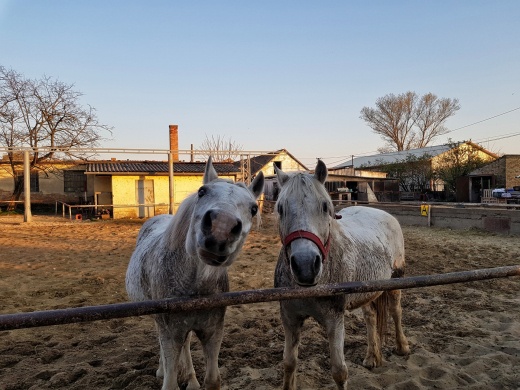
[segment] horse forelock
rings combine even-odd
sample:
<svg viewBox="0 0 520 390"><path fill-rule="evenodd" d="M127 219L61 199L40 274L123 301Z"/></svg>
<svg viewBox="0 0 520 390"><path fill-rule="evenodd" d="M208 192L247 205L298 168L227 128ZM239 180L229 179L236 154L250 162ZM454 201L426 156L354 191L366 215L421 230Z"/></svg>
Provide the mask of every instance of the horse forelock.
<svg viewBox="0 0 520 390"><path fill-rule="evenodd" d="M310 174L298 172L300 173L291 174L289 179L283 186L275 207L278 211L278 206L282 205L283 218L278 218L279 224L280 232L288 232L292 229L291 225L294 221L289 218L285 218L289 205L296 205L294 208L297 214L293 217L300 218L305 217L305 211L304 204L310 204L314 206L318 212L322 210L323 202L327 202L329 215L332 217L334 212L332 201L327 191L323 185Z"/></svg>

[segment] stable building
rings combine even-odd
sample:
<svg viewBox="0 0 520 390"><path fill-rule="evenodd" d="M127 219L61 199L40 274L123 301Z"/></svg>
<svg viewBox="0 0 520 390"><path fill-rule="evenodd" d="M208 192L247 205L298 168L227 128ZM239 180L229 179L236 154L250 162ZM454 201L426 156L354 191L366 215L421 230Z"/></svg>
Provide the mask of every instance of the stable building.
<svg viewBox="0 0 520 390"><path fill-rule="evenodd" d="M99 208L109 209L114 218L147 218L155 215L169 213L169 171L168 162L152 161L116 161L112 160L103 162L99 161L86 163L85 173L89 203ZM179 204L202 185L206 162L173 162L173 208L175 212ZM240 170L231 163L212 163L220 178L236 181Z"/></svg>

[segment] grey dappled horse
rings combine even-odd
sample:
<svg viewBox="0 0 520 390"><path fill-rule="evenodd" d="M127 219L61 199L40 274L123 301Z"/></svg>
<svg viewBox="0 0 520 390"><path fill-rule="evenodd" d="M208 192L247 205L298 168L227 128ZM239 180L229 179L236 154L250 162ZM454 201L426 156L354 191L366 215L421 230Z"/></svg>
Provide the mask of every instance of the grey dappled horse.
<svg viewBox="0 0 520 390"><path fill-rule="evenodd" d="M279 231L283 246L280 252L275 273L275 287L308 287L320 284L332 284L351 281L362 281L384 279L402 275L405 267L404 240L400 226L396 219L384 211L367 207L348 207L335 214L331 199L323 184L327 176L327 167L319 160L314 175L305 173L287 174L275 167L281 189L276 207L279 217ZM361 307L367 325L368 347L363 365L370 368L382 364L381 341L382 325L386 316L387 305L395 323L396 337L396 353L403 355L409 353L409 347L401 325L400 289L386 293L376 292L308 299L280 301L281 317L285 334L284 363L284 389L296 389L296 379L295 374L301 329L306 318L313 317L324 327L329 340L332 374L338 389L345 389L348 375L344 357L344 311Z"/></svg>
<svg viewBox="0 0 520 390"><path fill-rule="evenodd" d="M129 263L126 278L126 289L131 300L136 301L174 297L194 297L229 291L227 267L233 263L240 251L252 225L252 220L258 210L257 199L263 191L264 178L262 173L258 174L249 187L242 184L219 179L210 158L207 162L202 185L197 192L183 201L175 215L160 215L152 218L144 223L137 238L136 247ZM199 389L190 354L190 342L191 330L200 339L206 363L206 372L204 382L206 389L220 389L220 374L218 368L218 356L223 334L225 307L201 311L157 314L155 320L159 336L160 354L158 377L164 377L162 390L179 389L179 384L186 384L188 390Z"/></svg>

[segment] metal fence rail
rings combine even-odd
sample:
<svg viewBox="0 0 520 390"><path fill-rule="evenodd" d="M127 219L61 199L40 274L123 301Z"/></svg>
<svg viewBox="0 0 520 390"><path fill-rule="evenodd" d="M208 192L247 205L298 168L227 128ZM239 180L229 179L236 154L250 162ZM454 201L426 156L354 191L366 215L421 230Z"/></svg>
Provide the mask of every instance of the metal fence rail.
<svg viewBox="0 0 520 390"><path fill-rule="evenodd" d="M84 307L23 313L0 315L0 330L7 330L93 321L161 313L208 309L239 304L245 304L336 295L423 287L501 278L516 276L520 276L520 265L509 266L467 271L384 280L357 282L318 286L309 288L279 288L222 293L198 298L175 298Z"/></svg>

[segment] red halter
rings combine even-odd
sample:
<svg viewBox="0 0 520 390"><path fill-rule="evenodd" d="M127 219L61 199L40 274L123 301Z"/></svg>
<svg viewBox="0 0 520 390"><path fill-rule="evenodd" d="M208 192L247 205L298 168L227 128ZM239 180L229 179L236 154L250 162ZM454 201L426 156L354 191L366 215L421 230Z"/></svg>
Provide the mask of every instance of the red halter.
<svg viewBox="0 0 520 390"><path fill-rule="evenodd" d="M317 245L323 257L323 262L327 258L330 248L330 233L325 244L322 243L319 237L312 233L307 231L302 230L298 230L291 233L284 238L286 239L282 239L282 243L285 249L293 241L300 238L307 239L311 241L316 245ZM335 214L333 219L341 219L343 215Z"/></svg>
<svg viewBox="0 0 520 390"><path fill-rule="evenodd" d="M330 246L330 235L327 239L325 244L322 243L319 237L312 233L307 231L302 230L298 230L293 232L286 236L284 240L282 240L282 244L286 247L293 241L297 239L303 238L311 241L318 246L323 257L324 262L327 257L329 252Z"/></svg>

